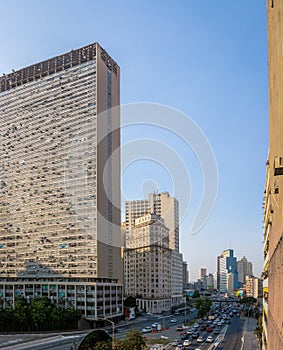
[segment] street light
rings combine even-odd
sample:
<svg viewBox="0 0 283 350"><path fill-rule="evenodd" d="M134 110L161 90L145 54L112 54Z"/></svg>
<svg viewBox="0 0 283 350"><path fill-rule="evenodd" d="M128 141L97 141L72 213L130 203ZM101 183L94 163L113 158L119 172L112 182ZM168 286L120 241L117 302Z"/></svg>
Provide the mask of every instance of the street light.
<svg viewBox="0 0 283 350"><path fill-rule="evenodd" d="M100 320L109 321L107 322L111 323L112 327L112 350L114 349L114 339L115 327L115 323L107 318L103 317L105 318L101 318L97 319Z"/></svg>

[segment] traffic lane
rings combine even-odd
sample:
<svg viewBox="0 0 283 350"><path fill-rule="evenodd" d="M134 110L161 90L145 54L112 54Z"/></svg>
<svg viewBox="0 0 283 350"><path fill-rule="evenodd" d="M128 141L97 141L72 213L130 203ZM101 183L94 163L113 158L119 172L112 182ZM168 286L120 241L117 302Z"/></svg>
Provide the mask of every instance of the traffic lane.
<svg viewBox="0 0 283 350"><path fill-rule="evenodd" d="M30 344L22 344L15 347L13 347L13 349L18 350L70 350L71 348L74 344L78 344L81 342L85 335L83 336L70 336L62 337L61 339L53 340L47 340L41 339L39 344L39 342L38 341L30 342ZM12 348L8 347L6 348L2 348L3 350L7 349L7 350Z"/></svg>
<svg viewBox="0 0 283 350"><path fill-rule="evenodd" d="M219 345L218 349L221 350L236 350L241 349L242 343L242 339L241 341L243 331L244 321L244 320L239 317L234 317L231 324L226 333L226 335L223 342Z"/></svg>
<svg viewBox="0 0 283 350"><path fill-rule="evenodd" d="M174 327L172 327L165 331L159 332L161 333L150 334L146 334L145 336L150 339L157 339L161 337L161 336L165 336L172 341L175 340L179 340L182 344L185 340L181 340L181 335L187 331L185 329L183 332L177 331L177 325ZM200 348L204 350L209 348L210 347L212 343L206 343L206 340L209 335L213 337L214 341L218 335L214 334L210 332L202 331L198 330L199 334L199 335L203 337L204 341L203 343L197 343L197 340L192 338L191 334L188 337L192 343L190 347L190 349Z"/></svg>

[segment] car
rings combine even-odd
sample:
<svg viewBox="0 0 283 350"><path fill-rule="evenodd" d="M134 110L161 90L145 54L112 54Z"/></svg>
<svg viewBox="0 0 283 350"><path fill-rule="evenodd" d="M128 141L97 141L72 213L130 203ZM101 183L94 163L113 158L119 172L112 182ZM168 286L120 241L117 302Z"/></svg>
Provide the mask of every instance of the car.
<svg viewBox="0 0 283 350"><path fill-rule="evenodd" d="M220 329L219 328L215 328L214 333L215 334L220 334Z"/></svg>
<svg viewBox="0 0 283 350"><path fill-rule="evenodd" d="M184 350L185 349L183 345L184 344L180 344L174 349L177 350Z"/></svg>
<svg viewBox="0 0 283 350"><path fill-rule="evenodd" d="M202 331L206 331L206 326L204 325L202 326L201 326L200 330Z"/></svg>
<svg viewBox="0 0 283 350"><path fill-rule="evenodd" d="M192 334L192 338L195 339L197 339L199 336L199 332L196 332Z"/></svg>
<svg viewBox="0 0 283 350"><path fill-rule="evenodd" d="M163 339L167 340L168 338L168 336L162 335L161 334L160 338Z"/></svg>
<svg viewBox="0 0 283 350"><path fill-rule="evenodd" d="M227 319L225 323L227 324L231 324L231 320L229 319Z"/></svg>
<svg viewBox="0 0 283 350"><path fill-rule="evenodd" d="M199 324L197 323L195 323L191 326L194 328L199 328Z"/></svg>
<svg viewBox="0 0 283 350"><path fill-rule="evenodd" d="M152 327L148 326L142 329L142 333L148 333L152 332Z"/></svg>
<svg viewBox="0 0 283 350"><path fill-rule="evenodd" d="M176 330L179 331L183 331L184 327L183 329L183 325L178 325Z"/></svg>
<svg viewBox="0 0 283 350"><path fill-rule="evenodd" d="M203 343L204 342L204 338L201 336L199 336L196 341L198 342L196 343Z"/></svg>
<svg viewBox="0 0 283 350"><path fill-rule="evenodd" d="M191 341L188 339L184 341L183 344L183 345L185 348L190 346L191 345Z"/></svg>
<svg viewBox="0 0 283 350"><path fill-rule="evenodd" d="M213 332L213 328L211 327L207 327L206 331L209 332Z"/></svg>
<svg viewBox="0 0 283 350"><path fill-rule="evenodd" d="M188 329L187 332L188 335L191 335L195 332L191 329Z"/></svg>
<svg viewBox="0 0 283 350"><path fill-rule="evenodd" d="M188 336L186 332L182 334L181 333L180 338L181 340L185 340L188 339Z"/></svg>
<svg viewBox="0 0 283 350"><path fill-rule="evenodd" d="M176 323L177 321L177 319L175 318L173 318L169 321L172 323Z"/></svg>
<svg viewBox="0 0 283 350"><path fill-rule="evenodd" d="M179 339L174 339L176 340L173 340L171 344L172 346L176 346L179 345L180 342Z"/></svg>
<svg viewBox="0 0 283 350"><path fill-rule="evenodd" d="M214 341L213 337L212 336L208 336L206 340L206 342L211 343Z"/></svg>
<svg viewBox="0 0 283 350"><path fill-rule="evenodd" d="M155 322L157 323L154 323L150 326L153 328L157 328L157 327L159 323Z"/></svg>

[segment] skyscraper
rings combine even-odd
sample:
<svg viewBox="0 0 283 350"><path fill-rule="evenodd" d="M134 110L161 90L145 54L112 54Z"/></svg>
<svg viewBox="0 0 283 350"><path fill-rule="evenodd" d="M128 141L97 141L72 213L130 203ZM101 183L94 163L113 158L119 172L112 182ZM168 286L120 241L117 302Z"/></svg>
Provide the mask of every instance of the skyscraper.
<svg viewBox="0 0 283 350"><path fill-rule="evenodd" d="M199 272L199 279L200 279L204 278L207 274L207 269L205 268L201 268Z"/></svg>
<svg viewBox="0 0 283 350"><path fill-rule="evenodd" d="M253 274L252 263L248 261L246 257L242 257L241 259L237 261L238 283L244 284L246 281L246 276L252 276Z"/></svg>
<svg viewBox="0 0 283 350"><path fill-rule="evenodd" d="M82 310L84 316L89 318L114 317L122 315L122 270L120 244L120 133L119 126L120 80L119 65L95 42L87 46L10 73L0 78L1 155L0 164L1 179L0 194L0 260L0 295L6 304L13 304L16 296L20 295L27 298L46 295L56 302L60 299Z"/></svg>
<svg viewBox="0 0 283 350"><path fill-rule="evenodd" d="M234 253L232 249L228 249L228 250L223 251L221 255L217 257L217 289L222 293L228 293L226 292L232 293L235 288L237 288L237 280L238 282L236 266L237 267L236 263L236 259L233 255Z"/></svg>
<svg viewBox="0 0 283 350"><path fill-rule="evenodd" d="M283 222L282 218L283 206L283 123L282 113L283 83L282 75L283 71L282 41L283 39L283 1L267 0L268 38L268 67L269 89L269 152L266 164L266 179L264 195L264 241L263 302L263 348L268 350L279 349L283 349L283 305L282 301L283 281Z"/></svg>

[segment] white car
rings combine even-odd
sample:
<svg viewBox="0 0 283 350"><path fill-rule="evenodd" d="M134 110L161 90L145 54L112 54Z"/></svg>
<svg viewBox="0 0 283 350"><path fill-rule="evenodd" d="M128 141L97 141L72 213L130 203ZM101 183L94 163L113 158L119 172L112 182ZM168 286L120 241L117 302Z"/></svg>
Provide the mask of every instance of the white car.
<svg viewBox="0 0 283 350"><path fill-rule="evenodd" d="M214 341L213 337L212 336L208 336L206 340L206 342L211 343Z"/></svg>
<svg viewBox="0 0 283 350"><path fill-rule="evenodd" d="M148 326L142 329L142 333L148 333L152 332L152 327Z"/></svg>
<svg viewBox="0 0 283 350"><path fill-rule="evenodd" d="M203 343L204 342L204 338L200 336L197 338L197 343Z"/></svg>
<svg viewBox="0 0 283 350"><path fill-rule="evenodd" d="M189 347L191 345L191 341L187 339L187 340L184 341L183 344L184 347Z"/></svg>
<svg viewBox="0 0 283 350"><path fill-rule="evenodd" d="M169 321L172 323L176 323L177 321L177 319L173 318Z"/></svg>

